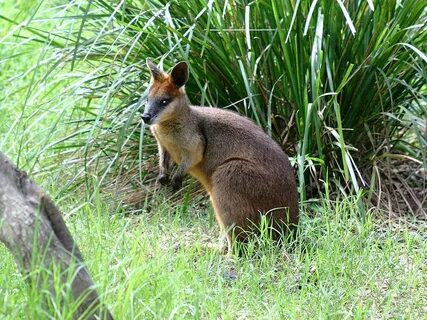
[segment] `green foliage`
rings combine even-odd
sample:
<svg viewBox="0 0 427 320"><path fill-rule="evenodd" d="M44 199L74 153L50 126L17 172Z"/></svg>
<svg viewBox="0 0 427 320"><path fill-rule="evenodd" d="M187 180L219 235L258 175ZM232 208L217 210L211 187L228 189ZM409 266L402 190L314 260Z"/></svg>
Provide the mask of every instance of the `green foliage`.
<svg viewBox="0 0 427 320"><path fill-rule="evenodd" d="M148 156L154 149L140 131L137 100L143 95L149 81L144 62L147 57L153 58L167 69L181 59L190 61L191 77L187 91L193 103L235 109L253 119L278 141L290 154L295 155L302 200L309 185L315 185L317 190L324 190L323 181L344 193L365 187L371 165L386 153L406 154L422 161L425 156L425 140L423 136L425 112L426 49L427 37L425 5L417 0L358 1L344 2L332 0L310 1L281 0L248 2L240 0L234 1L128 1L116 3L101 0L81 1L76 0L56 8L58 13L50 21L55 25L52 29L34 27L35 21L25 26L22 32L47 45L55 53L41 58L43 78L34 81L33 86L44 85L59 75L68 85L62 87L59 115L68 107L67 114L73 114L67 136L52 143L67 158L77 150L75 162L84 168L78 174L95 171L103 177L126 170L145 178L144 165Z"/></svg>

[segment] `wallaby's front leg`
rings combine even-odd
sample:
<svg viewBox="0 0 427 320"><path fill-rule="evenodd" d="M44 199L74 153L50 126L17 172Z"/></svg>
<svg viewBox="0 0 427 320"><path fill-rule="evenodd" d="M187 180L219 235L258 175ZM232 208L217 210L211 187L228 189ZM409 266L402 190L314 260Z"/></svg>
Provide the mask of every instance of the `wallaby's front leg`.
<svg viewBox="0 0 427 320"><path fill-rule="evenodd" d="M177 166L177 167L176 171L172 178L171 182L172 188L175 192L176 191L182 187L183 178L187 172L191 165L191 158L187 156L185 158L183 155L181 163Z"/></svg>
<svg viewBox="0 0 427 320"><path fill-rule="evenodd" d="M170 154L159 144L158 143L159 161L159 174L157 180L161 185L166 185L169 181L169 171L172 163L171 160Z"/></svg>
<svg viewBox="0 0 427 320"><path fill-rule="evenodd" d="M203 143L193 145L193 150L183 150L181 154L181 161L178 165L175 173L172 178L171 184L174 191L175 191L181 188L183 179L188 170L202 161L203 153Z"/></svg>

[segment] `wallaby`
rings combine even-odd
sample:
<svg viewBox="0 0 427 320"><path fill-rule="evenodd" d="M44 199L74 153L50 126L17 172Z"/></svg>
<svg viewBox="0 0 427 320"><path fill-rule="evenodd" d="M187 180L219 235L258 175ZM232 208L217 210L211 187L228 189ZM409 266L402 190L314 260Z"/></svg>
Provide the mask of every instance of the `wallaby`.
<svg viewBox="0 0 427 320"><path fill-rule="evenodd" d="M148 59L147 64L151 74L152 83L148 93L147 103L142 118L144 123L149 125L158 145L159 157L159 173L158 180L162 185L170 183L175 190L181 186L184 175L188 172L199 181L209 193L217 221L222 231L226 235L228 253L232 251L232 239L245 240L249 230L257 232L261 219L261 214L267 214L272 224L272 230L280 231L298 223L298 201L295 177L287 155L282 150L272 139L250 120L233 112L215 108L191 106L184 88L189 76L188 65L184 62L178 63L169 74L162 71ZM176 171L170 181L168 174L173 160L177 165Z"/></svg>

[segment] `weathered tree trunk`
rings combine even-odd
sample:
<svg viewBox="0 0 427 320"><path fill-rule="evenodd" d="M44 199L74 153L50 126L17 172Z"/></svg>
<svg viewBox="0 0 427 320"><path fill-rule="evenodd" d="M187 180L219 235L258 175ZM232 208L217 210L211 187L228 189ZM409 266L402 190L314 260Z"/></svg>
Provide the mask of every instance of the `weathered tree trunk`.
<svg viewBox="0 0 427 320"><path fill-rule="evenodd" d="M23 273L27 274L36 268L50 268L55 265L60 267L65 278L69 267L73 266L74 270L71 288L73 298L82 301L74 316L77 318L82 316L89 319L112 319L111 313L101 304L90 275L84 265L82 256L63 220L61 214L47 195L29 178L25 172L21 171L15 166L0 152L0 241L4 243L14 256L17 263ZM52 294L56 294L53 279L53 273L49 273L48 279L49 289ZM41 285L40 281L32 281L32 284Z"/></svg>

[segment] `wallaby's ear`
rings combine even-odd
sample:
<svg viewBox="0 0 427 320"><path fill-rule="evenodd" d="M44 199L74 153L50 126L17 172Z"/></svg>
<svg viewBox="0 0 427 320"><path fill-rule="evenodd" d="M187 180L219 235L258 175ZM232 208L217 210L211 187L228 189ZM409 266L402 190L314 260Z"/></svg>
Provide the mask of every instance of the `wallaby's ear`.
<svg viewBox="0 0 427 320"><path fill-rule="evenodd" d="M176 65L175 65L171 73L171 78L173 83L179 88L186 84L188 80L189 75L188 70L188 66L186 62L180 62Z"/></svg>
<svg viewBox="0 0 427 320"><path fill-rule="evenodd" d="M150 71L151 75L155 80L160 81L165 77L164 72L157 67L151 60L147 58L146 63L147 66Z"/></svg>

